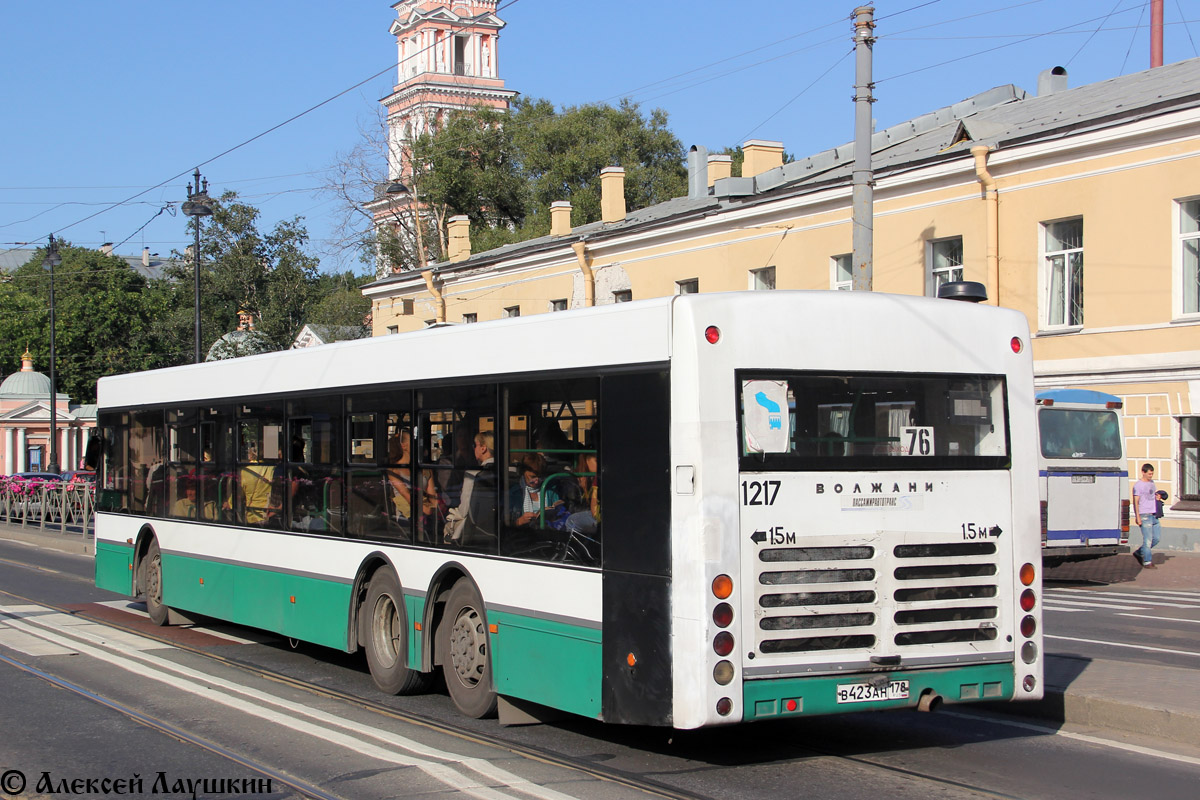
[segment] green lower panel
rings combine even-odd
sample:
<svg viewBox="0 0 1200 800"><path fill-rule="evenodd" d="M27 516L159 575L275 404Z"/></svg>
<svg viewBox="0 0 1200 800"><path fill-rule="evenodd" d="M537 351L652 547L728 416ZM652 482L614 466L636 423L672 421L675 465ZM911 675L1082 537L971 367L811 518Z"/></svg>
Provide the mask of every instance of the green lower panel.
<svg viewBox="0 0 1200 800"><path fill-rule="evenodd" d="M348 609L352 587L345 583L204 560L176 554L163 553L164 602L172 607L282 634L290 637L344 650L347 640Z"/></svg>
<svg viewBox="0 0 1200 800"><path fill-rule="evenodd" d="M602 657L600 630L505 613L489 612L488 621L497 627L497 632L491 635L493 672L496 689L500 694L526 700L588 717L599 718L601 713Z"/></svg>
<svg viewBox="0 0 1200 800"><path fill-rule="evenodd" d="M406 595L404 596L406 618L409 634L407 638L407 666L411 669L421 670L423 655L424 635L415 629L414 622L420 623L424 619L425 600L423 596Z"/></svg>
<svg viewBox="0 0 1200 800"><path fill-rule="evenodd" d="M132 567L134 554L132 545L98 540L96 544L95 563L95 581L97 587L129 596L133 595L133 574Z"/></svg>
<svg viewBox="0 0 1200 800"><path fill-rule="evenodd" d="M864 673L822 677L770 679L746 681L743 688L744 719L751 720L791 716L842 713L871 710L915 707L924 691L931 690L941 696L946 703L1001 700L1011 699L1014 693L1014 671L1011 663L935 669L890 672L885 674L892 681L909 680L909 696L905 699L838 703L837 685L864 683L879 675Z"/></svg>

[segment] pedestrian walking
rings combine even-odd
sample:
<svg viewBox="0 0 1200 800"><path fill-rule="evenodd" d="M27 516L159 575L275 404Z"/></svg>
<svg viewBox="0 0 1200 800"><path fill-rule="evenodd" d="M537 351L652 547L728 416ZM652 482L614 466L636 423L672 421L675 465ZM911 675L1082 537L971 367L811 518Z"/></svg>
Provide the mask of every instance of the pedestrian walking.
<svg viewBox="0 0 1200 800"><path fill-rule="evenodd" d="M1153 561L1152 548L1159 543L1161 527L1157 512L1157 491L1154 481L1154 467L1147 462L1141 468L1141 479L1134 484L1132 491L1132 504L1135 510L1136 522L1142 533L1142 545L1138 552L1139 561L1148 569L1156 569Z"/></svg>

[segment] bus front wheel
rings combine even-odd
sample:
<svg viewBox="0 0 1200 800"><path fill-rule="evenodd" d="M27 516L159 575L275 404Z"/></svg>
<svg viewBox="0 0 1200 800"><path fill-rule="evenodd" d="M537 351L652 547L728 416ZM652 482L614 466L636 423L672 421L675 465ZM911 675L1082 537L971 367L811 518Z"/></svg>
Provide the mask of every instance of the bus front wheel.
<svg viewBox="0 0 1200 800"><path fill-rule="evenodd" d="M497 707L497 696L493 689L488 635L483 604L472 584L465 580L459 580L451 589L438 630L439 649L443 659L443 670L448 691L457 708L465 715L474 718L493 717Z"/></svg>
<svg viewBox="0 0 1200 800"><path fill-rule="evenodd" d="M406 666L408 632L402 594L398 580L390 569L384 568L376 572L369 584L363 611L367 616L367 632L365 648L369 669L376 686L382 691L392 695L417 693L428 689L430 676Z"/></svg>
<svg viewBox="0 0 1200 800"><path fill-rule="evenodd" d="M156 540L152 540L149 545L140 563L140 585L144 594L147 611L151 620L155 625L162 626L168 623L169 609L163 602L163 578L161 552Z"/></svg>

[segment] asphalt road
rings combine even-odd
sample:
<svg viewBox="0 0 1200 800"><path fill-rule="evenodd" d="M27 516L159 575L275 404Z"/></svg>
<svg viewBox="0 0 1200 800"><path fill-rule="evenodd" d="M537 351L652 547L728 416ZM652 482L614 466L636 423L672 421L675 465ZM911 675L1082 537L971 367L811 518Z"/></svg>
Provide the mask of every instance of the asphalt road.
<svg viewBox="0 0 1200 800"><path fill-rule="evenodd" d="M137 605L91 585L91 559L0 540L0 731L0 772L18 768L27 776L111 779L140 775L147 790L160 771L172 779L268 779L276 797L323 792L331 796L371 798L457 792L479 797L604 798L640 795L633 789L511 752L526 747L651 780L697 796L773 800L782 796L837 798L921 797L1120 798L1193 798L1200 779L1200 750L1195 742L1162 742L1101 730L1057 729L966 709L922 715L915 712L861 713L695 732L609 727L585 720L501 730L493 721L463 721L440 691L414 698L383 698L374 690L361 658L316 647L292 648L276 637L240 628L169 628L168 635L200 652L154 642L38 604L78 610L92 619L120 621L125 628L151 627ZM1139 601L1132 612L1110 608L1112 590L1087 588L1086 601L1051 586L1046 595L1048 631L1077 638L1128 636L1144 643L1173 641L1173 621L1161 629L1127 613L1195 619L1194 610ZM205 657L216 654L376 701L396 709L463 725L459 736L397 719L340 699L323 697ZM1145 648L1127 654L1136 681L1136 659L1178 657ZM499 745L470 739L472 731L502 740ZM1105 624L1115 617L1125 629Z"/></svg>

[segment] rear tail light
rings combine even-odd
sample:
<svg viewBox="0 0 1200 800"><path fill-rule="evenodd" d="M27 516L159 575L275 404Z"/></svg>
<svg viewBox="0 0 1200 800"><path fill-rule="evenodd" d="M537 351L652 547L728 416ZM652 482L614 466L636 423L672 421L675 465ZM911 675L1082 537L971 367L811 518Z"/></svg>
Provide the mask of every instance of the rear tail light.
<svg viewBox="0 0 1200 800"><path fill-rule="evenodd" d="M717 713L721 716L728 716L732 710L732 700L726 696L717 701L716 708Z"/></svg>
<svg viewBox="0 0 1200 800"><path fill-rule="evenodd" d="M1041 538L1043 546L1047 545L1048 537L1048 506L1047 501L1041 501L1040 504L1041 528Z"/></svg>
<svg viewBox="0 0 1200 800"><path fill-rule="evenodd" d="M713 645L714 651L721 657L727 656L732 652L734 645L734 639L731 633L723 631L714 636Z"/></svg>
<svg viewBox="0 0 1200 800"><path fill-rule="evenodd" d="M713 609L713 619L715 624L721 628L725 628L729 626L733 619L733 608L727 603L720 603Z"/></svg>
<svg viewBox="0 0 1200 800"><path fill-rule="evenodd" d="M1021 339L1019 337L1013 336L1010 342L1010 346L1013 353L1018 354L1022 352L1023 346Z"/></svg>
<svg viewBox="0 0 1200 800"><path fill-rule="evenodd" d="M1121 530L1123 534L1128 534L1130 527L1130 500L1121 500ZM1129 540L1127 535L1120 540L1124 544Z"/></svg>
<svg viewBox="0 0 1200 800"><path fill-rule="evenodd" d="M1025 589L1020 596L1020 606L1022 610L1027 612L1032 611L1036 604L1036 598L1032 589Z"/></svg>
<svg viewBox="0 0 1200 800"><path fill-rule="evenodd" d="M705 331L705 338L708 343L715 344L719 342L720 338L720 330L715 326L708 326Z"/></svg>
<svg viewBox="0 0 1200 800"><path fill-rule="evenodd" d="M723 660L718 663L714 669L713 677L715 682L720 685L726 685L730 683L734 676L734 668L731 662Z"/></svg>
<svg viewBox="0 0 1200 800"><path fill-rule="evenodd" d="M727 575L719 575L713 580L712 587L712 591L715 597L722 600L729 598L732 593L732 579Z"/></svg>
<svg viewBox="0 0 1200 800"><path fill-rule="evenodd" d="M1036 619L1031 615L1027 615L1021 620L1020 629L1022 636L1026 638L1032 638L1036 630Z"/></svg>
<svg viewBox="0 0 1200 800"><path fill-rule="evenodd" d="M1035 569L1032 563L1026 563L1020 568L1019 575L1021 583L1026 586L1030 586L1034 582L1035 576Z"/></svg>
<svg viewBox="0 0 1200 800"><path fill-rule="evenodd" d="M1110 401L1106 403L1106 408L1111 409L1120 409L1123 407L1123 403L1119 401Z"/></svg>

